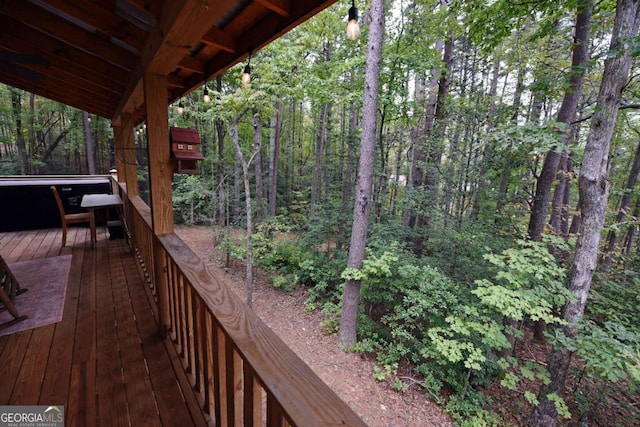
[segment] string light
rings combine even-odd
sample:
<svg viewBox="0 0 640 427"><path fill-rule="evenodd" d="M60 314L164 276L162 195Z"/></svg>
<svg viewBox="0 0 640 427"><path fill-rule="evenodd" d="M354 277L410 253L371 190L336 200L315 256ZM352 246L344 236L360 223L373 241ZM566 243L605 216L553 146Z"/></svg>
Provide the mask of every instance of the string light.
<svg viewBox="0 0 640 427"><path fill-rule="evenodd" d="M247 64L244 68L241 78L242 83L246 85L248 85L251 81L251 69L250 65L251 57L251 53L250 51L249 56L248 62Z"/></svg>
<svg viewBox="0 0 640 427"><path fill-rule="evenodd" d="M208 104L209 103L211 102L211 97L210 97L208 89L205 82L204 94L203 98L204 102Z"/></svg>
<svg viewBox="0 0 640 427"><path fill-rule="evenodd" d="M348 12L348 23L346 31L349 39L354 41L358 39L360 35L360 30L358 22L358 10L355 6L355 0L352 0L352 6Z"/></svg>

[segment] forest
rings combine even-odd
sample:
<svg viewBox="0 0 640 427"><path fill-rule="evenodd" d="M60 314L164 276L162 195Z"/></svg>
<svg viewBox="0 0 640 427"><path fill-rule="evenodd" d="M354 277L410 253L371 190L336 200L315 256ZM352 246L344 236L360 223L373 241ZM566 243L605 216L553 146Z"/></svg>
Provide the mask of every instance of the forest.
<svg viewBox="0 0 640 427"><path fill-rule="evenodd" d="M219 245L231 256L247 262L247 287L251 286L253 267L269 272L273 286L285 292L305 288L307 310L325 313L324 332L337 335L341 348L375 356L377 378L399 391L416 386L451 415L458 425L635 425L640 416L640 325L639 176L640 168L639 2L634 0L486 1L369 0L352 2L341 1L285 35L169 107L169 125L199 130L204 158L196 175L174 174L172 201L178 223L209 225ZM116 164L113 135L109 120L0 84L0 174L105 174ZM143 196L147 185L145 125L135 129L139 190ZM348 7L358 6L359 39L345 34ZM252 75L248 84L239 78L248 64Z"/></svg>

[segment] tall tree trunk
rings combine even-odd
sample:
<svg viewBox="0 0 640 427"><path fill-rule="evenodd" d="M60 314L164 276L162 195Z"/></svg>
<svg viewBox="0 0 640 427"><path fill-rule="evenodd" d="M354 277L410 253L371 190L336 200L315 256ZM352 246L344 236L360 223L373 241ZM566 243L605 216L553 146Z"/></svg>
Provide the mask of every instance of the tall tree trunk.
<svg viewBox="0 0 640 427"><path fill-rule="evenodd" d="M254 108L253 113L253 139L254 155L255 159L254 163L255 181L256 216L256 221L258 222L265 216L265 196L263 174L263 166L261 146L262 146L262 125L259 111Z"/></svg>
<svg viewBox="0 0 640 427"><path fill-rule="evenodd" d="M638 0L618 0L609 54L605 62L605 66L594 114L591 120L590 133L586 144L579 176L579 192L582 210L582 220L573 263L567 281L568 288L576 297L566 304L563 311L563 319L567 322L563 329L566 336L573 338L578 332L578 322L582 319L596 265L600 240L601 229L604 223L610 187L607 177L607 168L611 138L617 117L623 87L627 83L631 60L629 41L634 39L638 32L639 15ZM566 348L553 348L547 365L552 379L549 384L541 387L538 397L539 402L527 421L530 426L556 426L557 410L553 402L548 396L554 393L560 396L564 395L564 389L572 354Z"/></svg>
<svg viewBox="0 0 640 427"><path fill-rule="evenodd" d="M359 111L357 105L353 102L350 109L349 129L347 143L347 155L345 171L343 182L342 202L341 209L342 213L338 220L337 248L342 248L346 242L346 235L345 231L346 227L345 220L347 217L348 208L352 199L353 178L356 159L357 131L359 119L358 115Z"/></svg>
<svg viewBox="0 0 640 427"><path fill-rule="evenodd" d="M373 183L374 191L372 201L374 205L374 213L375 221L379 222L382 211L382 194L386 193L388 179L387 166L389 154L389 148L386 146L384 136L384 129L386 117L386 107L384 107L380 115L380 124L378 127L378 137L377 137L379 152L378 158L380 163L377 183Z"/></svg>
<svg viewBox="0 0 640 427"><path fill-rule="evenodd" d="M434 67L431 72L431 78L427 87L425 78L421 76L416 76L415 83L415 100L417 105L424 108L424 118L422 122L422 128L417 124L412 130L412 155L408 185L408 195L421 201L412 204L417 207L406 210L404 214L403 225L414 229L419 221L419 216L424 215L422 199L420 195L423 191L423 186L425 178L425 166L427 150L427 142L432 132L435 120L436 108L438 97L438 84L443 72L440 67ZM442 55L444 48L444 43L443 39L437 39L434 48L437 55ZM421 237L415 235L419 233L412 233L412 245L417 252L422 250L415 246L420 245Z"/></svg>
<svg viewBox="0 0 640 427"><path fill-rule="evenodd" d="M233 210L232 221L234 225L238 225L240 223L241 203L240 197L241 177L241 163L236 152L234 163L234 173L233 196Z"/></svg>
<svg viewBox="0 0 640 427"><path fill-rule="evenodd" d="M89 175L94 175L96 172L95 147L94 140L91 131L91 121L88 112L84 111L83 114L83 119L85 138L86 146L87 166L87 170Z"/></svg>
<svg viewBox="0 0 640 427"><path fill-rule="evenodd" d="M253 291L253 271L252 267L253 261L252 243L253 225L253 221L249 175L249 167L251 162L256 159L257 153L260 153L260 145L254 145L252 157L247 161L242 152L238 135L238 122L242 113L231 122L229 129L229 135L235 147L236 156L242 168L245 194L246 224L246 285L247 297L246 302L249 307L252 307Z"/></svg>
<svg viewBox="0 0 640 427"><path fill-rule="evenodd" d="M636 149L632 166L626 183L625 190L620 202L620 206L616 218L616 223L619 224L623 223L630 208L631 202L632 192L637 182L638 176L640 172L640 143ZM611 265L615 250L618 241L619 233L611 229L608 234L606 245L603 252L602 261L602 267L604 271L608 271Z"/></svg>
<svg viewBox="0 0 640 427"><path fill-rule="evenodd" d="M557 116L557 121L564 124L566 128L561 131L561 147L565 149L569 146L574 131L573 126L582 92L585 72L589 58L589 37L593 4L592 0L580 0L577 5L572 61L572 65L569 74L569 85L564 95L562 103ZM565 150L554 147L546 155L541 172L537 180L528 230L528 237L535 242L541 240L551 199L553 186L557 176L562 157L566 155ZM539 342L546 342L545 334L546 324L541 321L535 323L534 339Z"/></svg>
<svg viewBox="0 0 640 427"><path fill-rule="evenodd" d="M443 149L443 138L445 130L446 106L446 100L448 96L451 79L450 73L452 68L453 56L453 38L451 37L444 42L443 59L443 68L440 77L438 87L438 93L434 118L434 123L432 128L431 137L427 159L427 166L425 172L425 179L424 186L428 199L427 215L419 220L419 225L429 227L430 218L438 202L438 186L440 182L440 166L442 161Z"/></svg>
<svg viewBox="0 0 640 427"><path fill-rule="evenodd" d="M320 202L322 195L322 188L323 166L325 145L327 136L327 124L329 108L329 103L324 103L321 107L319 120L318 121L316 146L315 155L315 159L313 177L311 192L311 215L315 215L315 206Z"/></svg>
<svg viewBox="0 0 640 427"><path fill-rule="evenodd" d="M283 103L279 100L276 104L276 116L274 120L272 117L272 125L269 155L269 213L272 217L276 215L276 210L278 174L279 156L282 131L282 121Z"/></svg>
<svg viewBox="0 0 640 427"><path fill-rule="evenodd" d="M218 118L215 121L215 127L217 138L217 153L216 172L218 183L217 192L218 190L218 219L217 224L220 226L228 226L228 216L227 212L229 196L225 190L229 187L225 185L224 154L224 142L225 136L224 123L222 119ZM218 76L216 79L216 89L218 93L222 93L222 76Z"/></svg>
<svg viewBox="0 0 640 427"><path fill-rule="evenodd" d="M474 220L478 219L481 209L479 199L484 198L486 185L484 178L489 168L490 161L493 157L493 150L491 145L487 145L484 150L478 172L478 187L474 198L471 216ZM490 134L494 126L494 120L496 115L497 105L496 98L500 67L501 62L499 56L494 59L492 67L492 76L488 95L490 100L487 116L486 134Z"/></svg>
<svg viewBox="0 0 640 427"><path fill-rule="evenodd" d="M417 193L422 187L424 176L423 172L425 157L424 137L420 126L417 124L411 128L411 161L409 167L409 176L407 182L407 199L416 198ZM426 116L428 109L425 105L425 99L426 89L424 76L416 74L414 81L414 101L418 108L424 108ZM417 212L416 208L405 208L403 219L403 226L411 228L415 227ZM438 78L435 68L432 72L432 78L430 82L430 89L428 92L433 101L434 108L432 112L435 112L436 91Z"/></svg>
<svg viewBox="0 0 640 427"><path fill-rule="evenodd" d="M10 88L12 104L12 110L14 118L16 136L15 134L17 150L19 170L21 175L25 175L27 172L27 161L26 144L23 133L22 118L22 108L20 92L16 89Z"/></svg>
<svg viewBox="0 0 640 427"><path fill-rule="evenodd" d="M528 235L531 240L540 241L544 228L551 198L552 190L562 155L563 148L568 145L571 133L570 129L575 119L579 101L582 93L585 72L589 57L589 37L593 4L592 0L579 0L577 8L572 59L572 64L569 74L569 85L565 92L561 106L558 112L557 121L566 126L561 135L561 147L555 147L547 153L541 172L537 180L528 230Z"/></svg>
<svg viewBox="0 0 640 427"><path fill-rule="evenodd" d="M35 94L30 93L29 100L29 107L30 111L29 118L29 145L28 156L31 160L28 166L30 174L38 174L38 168L36 164L33 160L37 158L35 122L36 113L35 110Z"/></svg>
<svg viewBox="0 0 640 427"><path fill-rule="evenodd" d="M507 198L508 186L510 180L512 155L508 152L504 157L504 163L497 198L494 223L498 223L502 215L502 211ZM512 108L513 112L511 117L511 121L514 126L518 124L518 119L520 115L520 111L522 102L522 93L524 89L524 80L526 73L526 69L522 67L517 70L516 85L514 92ZM524 30L526 32L530 24L528 21Z"/></svg>
<svg viewBox="0 0 640 427"><path fill-rule="evenodd" d="M563 230L567 227L563 226L563 221L566 217L565 213L569 207L564 204L567 198L569 186L569 174L567 170L569 159L567 153L563 153L561 157L558 171L557 182L554 192L552 203L550 225L555 234L564 237Z"/></svg>
<svg viewBox="0 0 640 427"><path fill-rule="evenodd" d="M363 117L360 155L356 194L356 200L354 206L352 231L347 268L353 270L361 270L364 259L371 205L371 195L372 191L376 132L376 126L381 57L385 22L384 0L372 0L370 14L371 20L369 30L363 100ZM356 344L357 338L357 321L360 289L361 281L356 278L350 278L345 281L344 291L342 299L342 314L340 322L339 342L341 346L349 348Z"/></svg>
<svg viewBox="0 0 640 427"><path fill-rule="evenodd" d="M625 244L624 255L630 255L632 251L638 231L639 227L636 223L630 227L626 239ZM640 196L636 201L633 212L633 216L636 220L640 215Z"/></svg>

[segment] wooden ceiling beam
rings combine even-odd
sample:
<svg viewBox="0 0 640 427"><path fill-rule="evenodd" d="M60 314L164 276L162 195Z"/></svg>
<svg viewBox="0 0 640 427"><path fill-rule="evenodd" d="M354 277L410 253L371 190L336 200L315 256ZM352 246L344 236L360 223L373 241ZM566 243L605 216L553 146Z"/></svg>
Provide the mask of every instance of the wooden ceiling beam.
<svg viewBox="0 0 640 427"><path fill-rule="evenodd" d="M167 78L167 84L169 89L182 89L186 88L184 80L172 74L170 74Z"/></svg>
<svg viewBox="0 0 640 427"><path fill-rule="evenodd" d="M0 6L0 14L10 16L37 31L43 32L65 44L93 54L121 68L127 72L134 68L138 58L134 54L119 46L83 29L78 26L60 18L46 10L26 1L10 2L1 1Z"/></svg>
<svg viewBox="0 0 640 427"><path fill-rule="evenodd" d="M139 10L146 13L150 14L156 21L159 20L162 11L163 3L162 1L137 0L127 0L128 3L135 6Z"/></svg>
<svg viewBox="0 0 640 427"><path fill-rule="evenodd" d="M254 0L255 2L273 11L282 16L288 16L291 12L291 6L292 0Z"/></svg>
<svg viewBox="0 0 640 427"><path fill-rule="evenodd" d="M221 52L206 63L206 68L211 78L215 77L221 74L232 66L246 58L249 51L257 51L272 41L286 33L298 23L306 20L335 2L334 1L317 6L317 2L306 0L298 0L293 2L290 14L285 17L275 14L270 14L261 20L249 30L244 32L241 36L236 38L237 49L240 54L225 52Z"/></svg>
<svg viewBox="0 0 640 427"><path fill-rule="evenodd" d="M75 90L93 94L93 98L97 100L101 100L110 105L116 105L120 99L120 94L95 85L91 82L84 79L80 76L60 68L51 63L47 68L40 65L14 62L10 64L17 68L17 72L24 70L28 73L33 73L36 75L46 76L48 81L55 82L57 86L63 86L68 80L74 80L74 84ZM8 64L0 62L0 66ZM34 79L37 83L41 79Z"/></svg>
<svg viewBox="0 0 640 427"><path fill-rule="evenodd" d="M31 92L43 97L54 100L65 99L65 104L102 117L107 117L114 106L99 101L90 94L84 93L80 91L76 91L72 94L68 93L63 85L56 81L52 81L44 77L43 79L35 81L31 79L20 77L12 73L8 73L0 70L0 80L6 84L26 91Z"/></svg>
<svg viewBox="0 0 640 427"><path fill-rule="evenodd" d="M224 31L214 26L202 37L201 41L208 44L218 47L221 49L231 53L236 53L236 43L234 38L229 35Z"/></svg>
<svg viewBox="0 0 640 427"><path fill-rule="evenodd" d="M142 89L142 79L143 73L150 73L160 75L169 75L183 58L189 54L190 49L198 43L203 35L217 22L235 1L229 0L218 0L214 7L200 0L171 0L164 3L163 12L157 24L152 30L137 67L134 71L128 87L125 96L113 115L112 120L116 119L123 110L137 109L143 102Z"/></svg>
<svg viewBox="0 0 640 427"><path fill-rule="evenodd" d="M21 52L38 56L49 62L74 73L80 78L90 81L101 88L121 94L124 89L127 75L124 71L101 59L93 57L82 51L51 39L43 34L5 16L0 14L0 28L4 29L0 34L0 46L8 50Z"/></svg>
<svg viewBox="0 0 640 427"><path fill-rule="evenodd" d="M130 46L138 51L142 50L145 41L148 36L148 33L119 16L112 11L108 10L103 7L95 7L95 3L84 0L46 0L46 3L55 8L98 30L107 35L115 38Z"/></svg>
<svg viewBox="0 0 640 427"><path fill-rule="evenodd" d="M195 58L191 56L185 56L178 64L178 66L183 69L200 74L204 74L204 63Z"/></svg>

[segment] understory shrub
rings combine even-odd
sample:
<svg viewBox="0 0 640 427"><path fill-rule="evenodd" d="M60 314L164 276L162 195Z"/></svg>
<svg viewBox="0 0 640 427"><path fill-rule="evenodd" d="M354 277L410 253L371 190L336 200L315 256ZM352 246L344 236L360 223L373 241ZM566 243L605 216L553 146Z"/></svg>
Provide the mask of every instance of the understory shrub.
<svg viewBox="0 0 640 427"><path fill-rule="evenodd" d="M448 409L464 418L471 413L478 424L489 423L493 417L482 410L483 399L476 395L479 387L485 387L493 380L500 377L507 388L514 388L521 377L544 378L544 370L528 366L517 366L516 359L500 357L501 350L512 346L510 338L521 331L514 324L522 326L524 322L542 319L551 324L559 322L559 309L570 297L564 287L564 270L547 250L547 243L518 241L516 246L496 254L489 252L483 256L494 268L494 277L479 279L473 284L462 284L454 281L433 266L421 264L397 244L377 245L367 248L367 256L360 271L344 270L343 277L358 277L361 281L361 299L363 315L369 321L360 323L358 332L361 340L356 349L375 353L380 366L375 378L384 378L397 388L403 389L397 375L401 367L407 366L420 375L419 383L437 399L448 395Z"/></svg>

